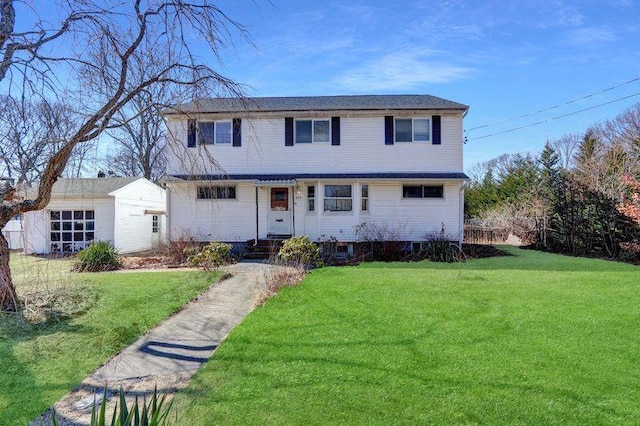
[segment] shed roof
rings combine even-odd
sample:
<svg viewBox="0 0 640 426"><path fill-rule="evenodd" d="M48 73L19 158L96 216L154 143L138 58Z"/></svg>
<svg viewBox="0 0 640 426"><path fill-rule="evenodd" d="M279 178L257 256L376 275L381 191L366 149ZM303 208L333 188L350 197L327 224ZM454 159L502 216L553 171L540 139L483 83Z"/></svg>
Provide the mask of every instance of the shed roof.
<svg viewBox="0 0 640 426"><path fill-rule="evenodd" d="M107 197L109 193L125 186L141 178L139 177L106 177L104 178L60 178L54 185L51 193L52 197L61 196L76 196L87 195Z"/></svg>
<svg viewBox="0 0 640 426"><path fill-rule="evenodd" d="M302 111L385 110L435 110L442 109L467 111L469 107L463 104L430 95L342 95L340 96L271 97L237 98L215 98L201 99L165 110L164 114L231 112L265 112Z"/></svg>

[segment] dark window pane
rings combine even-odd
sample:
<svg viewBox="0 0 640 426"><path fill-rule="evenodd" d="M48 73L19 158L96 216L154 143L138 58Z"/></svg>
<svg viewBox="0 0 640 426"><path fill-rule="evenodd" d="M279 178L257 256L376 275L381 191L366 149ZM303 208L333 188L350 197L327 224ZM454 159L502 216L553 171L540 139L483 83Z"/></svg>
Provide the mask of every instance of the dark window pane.
<svg viewBox="0 0 640 426"><path fill-rule="evenodd" d="M84 223L82 222L74 222L74 230L79 231L83 230L84 228Z"/></svg>
<svg viewBox="0 0 640 426"><path fill-rule="evenodd" d="M75 232L74 231L73 236L74 241L84 241L84 233L82 232Z"/></svg>
<svg viewBox="0 0 640 426"><path fill-rule="evenodd" d="M314 198L315 196L315 186L308 186L308 198Z"/></svg>
<svg viewBox="0 0 640 426"><path fill-rule="evenodd" d="M82 220L84 217L84 212L82 211L74 211L73 214L74 219L77 220Z"/></svg>
<svg viewBox="0 0 640 426"><path fill-rule="evenodd" d="M422 186L416 185L404 185L403 188L403 198L422 198Z"/></svg>
<svg viewBox="0 0 640 426"><path fill-rule="evenodd" d="M59 220L61 216L60 215L60 211L52 211L50 212L51 220Z"/></svg>
<svg viewBox="0 0 640 426"><path fill-rule="evenodd" d="M214 122L198 122L198 133L200 144L214 144Z"/></svg>
<svg viewBox="0 0 640 426"><path fill-rule="evenodd" d="M56 232L52 232L50 235L51 242L52 241L60 241L60 233Z"/></svg>
<svg viewBox="0 0 640 426"><path fill-rule="evenodd" d="M340 199L330 198L324 200L324 211L352 211L352 199Z"/></svg>
<svg viewBox="0 0 640 426"><path fill-rule="evenodd" d="M412 119L395 119L395 138L396 142L412 142Z"/></svg>
<svg viewBox="0 0 640 426"><path fill-rule="evenodd" d="M414 141L430 141L430 127L428 119L416 119L413 121L414 131Z"/></svg>
<svg viewBox="0 0 640 426"><path fill-rule="evenodd" d="M362 197L364 198L368 197L368 185L362 185Z"/></svg>
<svg viewBox="0 0 640 426"><path fill-rule="evenodd" d="M72 212L70 211L63 211L61 212L62 216L62 219L65 220L71 220L72 218Z"/></svg>
<svg viewBox="0 0 640 426"><path fill-rule="evenodd" d="M231 143L231 122L216 122L215 127L215 142L220 144L221 143Z"/></svg>
<svg viewBox="0 0 640 426"><path fill-rule="evenodd" d="M325 185L325 197L351 197L351 185Z"/></svg>
<svg viewBox="0 0 640 426"><path fill-rule="evenodd" d="M94 233L92 232L86 232L86 241L90 241L94 240Z"/></svg>
<svg viewBox="0 0 640 426"><path fill-rule="evenodd" d="M308 211L315 211L315 199L309 199L308 202Z"/></svg>
<svg viewBox="0 0 640 426"><path fill-rule="evenodd" d="M216 187L216 198L223 199L235 199L236 197L236 188L233 186L218 186L220 187Z"/></svg>
<svg viewBox="0 0 640 426"><path fill-rule="evenodd" d="M314 131L314 135L313 142L330 142L330 129L329 120L322 120L313 122Z"/></svg>
<svg viewBox="0 0 640 426"><path fill-rule="evenodd" d="M86 230L94 230L94 222L92 221L87 221L86 224Z"/></svg>
<svg viewBox="0 0 640 426"><path fill-rule="evenodd" d="M51 231L59 231L60 229L60 222L51 222Z"/></svg>
<svg viewBox="0 0 640 426"><path fill-rule="evenodd" d="M88 220L93 220L94 218L94 211L88 210L90 211L85 211L85 219Z"/></svg>
<svg viewBox="0 0 640 426"><path fill-rule="evenodd" d="M296 123L296 143L312 143L312 120L297 120Z"/></svg>
<svg viewBox="0 0 640 426"><path fill-rule="evenodd" d="M424 198L442 198L443 196L443 188L442 184L437 186L424 186Z"/></svg>
<svg viewBox="0 0 640 426"><path fill-rule="evenodd" d="M62 235L62 240L65 241L72 241L72 233L70 232L63 232Z"/></svg>
<svg viewBox="0 0 640 426"><path fill-rule="evenodd" d="M63 243L62 247L62 251L67 253L72 251L72 244L70 243Z"/></svg>
<svg viewBox="0 0 640 426"><path fill-rule="evenodd" d="M72 230L72 222L68 221L64 221L63 223L62 221L62 229L66 231L68 231Z"/></svg>

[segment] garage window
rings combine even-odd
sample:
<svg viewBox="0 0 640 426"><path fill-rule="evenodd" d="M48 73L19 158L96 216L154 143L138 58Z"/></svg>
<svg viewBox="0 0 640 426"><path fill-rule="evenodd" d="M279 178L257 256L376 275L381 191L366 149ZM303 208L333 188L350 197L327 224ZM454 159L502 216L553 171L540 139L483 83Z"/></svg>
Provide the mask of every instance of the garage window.
<svg viewBox="0 0 640 426"><path fill-rule="evenodd" d="M50 251L60 253L70 253L79 251L89 246L90 242L94 240L95 236L95 214L93 210L50 210Z"/></svg>

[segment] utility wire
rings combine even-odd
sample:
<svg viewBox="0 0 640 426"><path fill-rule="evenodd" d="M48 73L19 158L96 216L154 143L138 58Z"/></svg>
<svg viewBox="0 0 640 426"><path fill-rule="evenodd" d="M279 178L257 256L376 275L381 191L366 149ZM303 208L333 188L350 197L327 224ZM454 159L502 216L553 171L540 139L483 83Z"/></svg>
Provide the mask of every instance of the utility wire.
<svg viewBox="0 0 640 426"><path fill-rule="evenodd" d="M485 135L473 138L473 140L477 140L512 132L523 129L535 126L570 116L611 104L617 102L631 98L640 95L640 92L638 92L633 94L603 103L593 106L561 115L526 125L521 126L507 130L495 133Z"/></svg>
<svg viewBox="0 0 640 426"><path fill-rule="evenodd" d="M514 121L546 112L572 104L607 92L632 83L640 80L640 76L619 84L579 98L568 101L567 102L533 112L524 114L513 118L489 123L466 130L465 132L471 132L471 131L496 125ZM583 111L589 110L587 108ZM546 122L544 121L540 123Z"/></svg>

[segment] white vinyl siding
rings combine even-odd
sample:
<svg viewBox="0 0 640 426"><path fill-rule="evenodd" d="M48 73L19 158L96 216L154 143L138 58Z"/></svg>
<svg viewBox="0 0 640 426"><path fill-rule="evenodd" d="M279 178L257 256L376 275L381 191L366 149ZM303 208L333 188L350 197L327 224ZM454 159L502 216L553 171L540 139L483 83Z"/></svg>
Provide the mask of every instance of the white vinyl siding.
<svg viewBox="0 0 640 426"><path fill-rule="evenodd" d="M454 172L463 170L462 120L460 114L442 114L441 125L441 146L428 143L400 143L389 146L384 143L384 117L341 117L340 124L341 141L339 146L333 146L329 143L309 143L297 145L293 148L285 146L285 126L283 118L247 118L242 120L242 147L230 149L220 145L199 145L197 150L186 150L187 129L186 122L168 121L171 144L182 144L167 149L167 175L218 174L223 170L228 174L313 173L364 173L384 171L400 173L423 172Z"/></svg>

